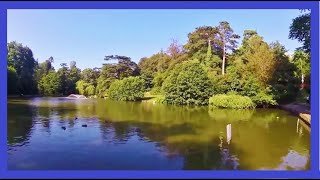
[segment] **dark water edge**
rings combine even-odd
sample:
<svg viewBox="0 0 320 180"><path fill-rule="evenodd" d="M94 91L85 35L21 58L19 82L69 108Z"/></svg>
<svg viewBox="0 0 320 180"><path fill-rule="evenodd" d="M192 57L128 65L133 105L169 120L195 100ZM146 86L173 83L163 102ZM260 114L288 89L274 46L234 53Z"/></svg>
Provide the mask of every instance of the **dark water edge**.
<svg viewBox="0 0 320 180"><path fill-rule="evenodd" d="M22 99L8 98L8 166L10 170L103 170L233 170L275 170L303 170L310 169L310 132L300 123L296 117L287 112L278 109L234 110L215 110L211 111L206 107L189 107L162 105L156 105L145 102L118 102L101 99L72 100L63 98L38 98ZM232 134L231 142L226 141L226 124L232 124Z"/></svg>

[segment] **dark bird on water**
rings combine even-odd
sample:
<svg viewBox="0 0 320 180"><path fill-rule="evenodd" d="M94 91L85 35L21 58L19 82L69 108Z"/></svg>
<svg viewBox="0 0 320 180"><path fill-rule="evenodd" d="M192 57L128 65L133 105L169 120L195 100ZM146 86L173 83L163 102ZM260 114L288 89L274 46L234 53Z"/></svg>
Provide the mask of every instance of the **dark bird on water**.
<svg viewBox="0 0 320 180"><path fill-rule="evenodd" d="M75 120L79 118L75 117Z"/></svg>
<svg viewBox="0 0 320 180"><path fill-rule="evenodd" d="M82 127L87 127L87 125L85 124L83 124Z"/></svg>
<svg viewBox="0 0 320 180"><path fill-rule="evenodd" d="M62 129L65 130L66 130L66 127L63 126Z"/></svg>

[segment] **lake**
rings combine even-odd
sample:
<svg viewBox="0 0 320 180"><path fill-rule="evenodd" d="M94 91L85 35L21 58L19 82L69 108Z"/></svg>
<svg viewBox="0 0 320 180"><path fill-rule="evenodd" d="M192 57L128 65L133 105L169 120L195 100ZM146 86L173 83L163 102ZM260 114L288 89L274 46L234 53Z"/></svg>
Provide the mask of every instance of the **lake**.
<svg viewBox="0 0 320 180"><path fill-rule="evenodd" d="M226 110L222 109L210 110L206 107L171 106L146 102L119 102L102 99L35 98L24 99L8 98L8 136L7 140L8 150L8 169L13 170L305 170L310 169L310 129L296 117L284 111L276 109L237 110ZM231 132L227 135L227 124L231 125Z"/></svg>

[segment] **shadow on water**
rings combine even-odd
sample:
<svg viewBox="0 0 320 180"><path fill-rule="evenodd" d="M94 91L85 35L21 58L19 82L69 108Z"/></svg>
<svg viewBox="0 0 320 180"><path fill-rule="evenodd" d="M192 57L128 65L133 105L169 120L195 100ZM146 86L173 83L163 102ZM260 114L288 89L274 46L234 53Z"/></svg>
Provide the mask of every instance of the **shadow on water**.
<svg viewBox="0 0 320 180"><path fill-rule="evenodd" d="M14 105L8 104L7 108L8 112L7 117L8 115L7 126L7 130L8 134L7 139L9 145L16 145L20 144L22 145L27 142L31 134L33 125L34 124L33 120L34 112L32 108L30 106L22 104L16 104Z"/></svg>
<svg viewBox="0 0 320 180"><path fill-rule="evenodd" d="M8 102L8 144L14 143L16 137L32 138L35 147L41 147L46 146L47 150L38 149L28 154L30 160L39 164L31 169L183 169L187 170L196 169L244 169L248 170L271 169L310 169L309 155L310 141L310 133L298 123L296 118L283 111L271 109L241 110L228 110L218 109L210 110L206 107L169 106L142 102L118 102L100 99L89 99L73 101L50 98L46 99L36 98L26 102L12 101ZM226 142L227 134L226 128L227 124L232 124L232 133L230 145ZM43 161L46 151L54 152L50 158L51 165ZM18 169L19 160L17 156L12 166ZM31 134L31 130L38 132L37 136ZM24 121L19 121L20 117L26 117ZM48 134L38 133L42 131ZM138 164L136 158L139 157Z"/></svg>

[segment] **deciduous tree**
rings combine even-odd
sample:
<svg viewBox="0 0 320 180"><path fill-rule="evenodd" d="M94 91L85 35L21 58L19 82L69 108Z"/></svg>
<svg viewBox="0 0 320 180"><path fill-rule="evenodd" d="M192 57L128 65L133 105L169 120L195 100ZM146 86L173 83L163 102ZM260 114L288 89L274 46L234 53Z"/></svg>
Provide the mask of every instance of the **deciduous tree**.
<svg viewBox="0 0 320 180"><path fill-rule="evenodd" d="M17 74L17 90L19 93L26 94L34 94L37 92L36 85L35 70L36 72L36 62L33 56L33 53L31 49L26 46L24 46L20 43L14 41L9 43L8 44L8 55L7 53L8 66L13 67L15 70Z"/></svg>
<svg viewBox="0 0 320 180"><path fill-rule="evenodd" d="M296 39L300 42L303 43L303 46L298 49L305 51L306 53L310 53L311 49L311 44L310 42L311 38L310 29L311 15L309 11L308 13L300 15L294 19L293 20L291 26L290 24L289 38L292 39Z"/></svg>
<svg viewBox="0 0 320 180"><path fill-rule="evenodd" d="M239 35L233 33L233 29L230 26L228 22L224 21L221 21L217 27L218 33L216 34L214 43L216 48L221 52L222 60L222 75L226 74L225 73L225 68L227 52L229 50L234 51L237 45L237 39L241 38L240 37Z"/></svg>

